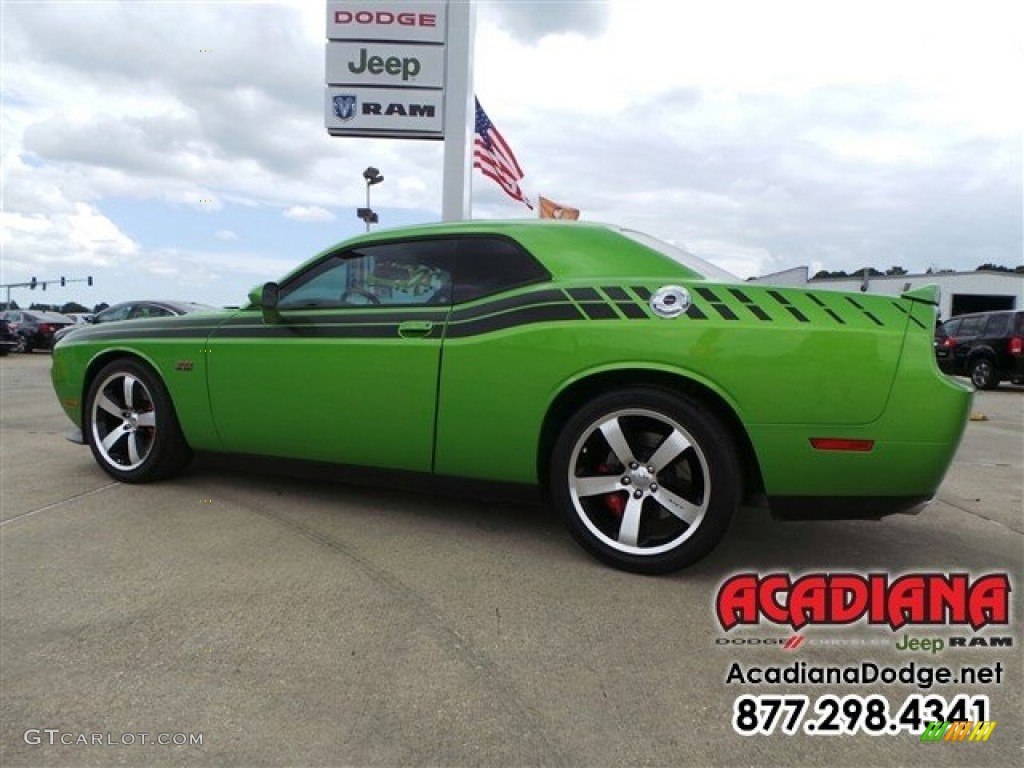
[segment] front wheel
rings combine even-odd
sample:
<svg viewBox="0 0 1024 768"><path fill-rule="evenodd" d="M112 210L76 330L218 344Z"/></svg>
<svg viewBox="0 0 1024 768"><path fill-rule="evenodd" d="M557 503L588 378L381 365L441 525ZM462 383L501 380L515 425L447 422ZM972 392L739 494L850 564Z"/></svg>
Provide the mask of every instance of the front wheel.
<svg viewBox="0 0 1024 768"><path fill-rule="evenodd" d="M163 384L152 370L136 360L120 359L112 362L103 368L92 382L86 400L84 431L95 459L102 469L120 482L135 483L148 482L169 477L184 468L191 458L191 452L183 436L170 398Z"/></svg>
<svg viewBox="0 0 1024 768"><path fill-rule="evenodd" d="M734 440L720 419L696 401L660 390L634 389L599 396L579 410L565 425L555 444L550 472L551 495L573 537L591 554L614 567L641 573L668 573L694 563L708 553L723 536L742 497L742 473Z"/></svg>

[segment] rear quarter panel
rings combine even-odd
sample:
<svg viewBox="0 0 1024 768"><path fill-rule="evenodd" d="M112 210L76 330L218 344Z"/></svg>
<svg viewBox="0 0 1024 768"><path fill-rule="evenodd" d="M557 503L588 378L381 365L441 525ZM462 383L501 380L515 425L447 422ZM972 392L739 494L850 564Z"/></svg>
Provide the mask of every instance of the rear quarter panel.
<svg viewBox="0 0 1024 768"><path fill-rule="evenodd" d="M675 279L689 291L693 302L687 314L674 319L657 318L648 305L651 293L664 284L623 279L573 284L556 289L565 320L529 322L529 311L501 328L501 311L494 316L495 331L460 335L458 310L445 341L441 376L435 466L438 472L523 482L536 482L538 439L547 409L564 388L594 373L616 369L664 371L705 384L731 405L744 425L869 424L883 413L891 390L908 317L897 301L875 297L850 297L834 293L717 285ZM528 303L529 290L519 293Z"/></svg>

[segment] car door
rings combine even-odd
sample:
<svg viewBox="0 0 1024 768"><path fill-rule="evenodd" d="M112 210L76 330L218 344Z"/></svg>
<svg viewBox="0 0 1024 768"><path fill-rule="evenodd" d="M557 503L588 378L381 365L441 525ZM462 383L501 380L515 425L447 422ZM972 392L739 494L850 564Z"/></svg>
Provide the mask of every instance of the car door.
<svg viewBox="0 0 1024 768"><path fill-rule="evenodd" d="M328 254L281 284L277 310L244 309L209 338L207 367L212 416L224 447L227 451L423 471L432 469L434 427L441 345L450 304L454 243L444 238L373 244Z"/></svg>

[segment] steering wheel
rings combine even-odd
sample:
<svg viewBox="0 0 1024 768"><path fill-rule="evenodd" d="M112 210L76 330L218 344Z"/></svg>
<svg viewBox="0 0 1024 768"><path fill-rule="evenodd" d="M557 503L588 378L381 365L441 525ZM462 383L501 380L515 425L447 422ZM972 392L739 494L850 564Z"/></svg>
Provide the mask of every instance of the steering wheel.
<svg viewBox="0 0 1024 768"><path fill-rule="evenodd" d="M380 299L375 295L366 290L358 289L350 289L343 292L340 298L341 302L346 304L353 303L349 301L349 296L356 296L364 298L369 304L378 305L380 304Z"/></svg>

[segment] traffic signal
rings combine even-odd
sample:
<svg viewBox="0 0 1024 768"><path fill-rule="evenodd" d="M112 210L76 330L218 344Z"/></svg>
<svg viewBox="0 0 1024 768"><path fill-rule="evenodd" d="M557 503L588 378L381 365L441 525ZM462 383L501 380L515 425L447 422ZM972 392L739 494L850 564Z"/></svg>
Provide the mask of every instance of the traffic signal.
<svg viewBox="0 0 1024 768"><path fill-rule="evenodd" d="M93 280L92 276L88 276L87 279L87 284L88 286L92 286L93 284Z"/></svg>
<svg viewBox="0 0 1024 768"><path fill-rule="evenodd" d="M64 276L61 276L60 281L61 288L66 286L66 280Z"/></svg>
<svg viewBox="0 0 1024 768"><path fill-rule="evenodd" d="M36 288L37 284L37 278L33 276L30 281L30 289L34 290Z"/></svg>

